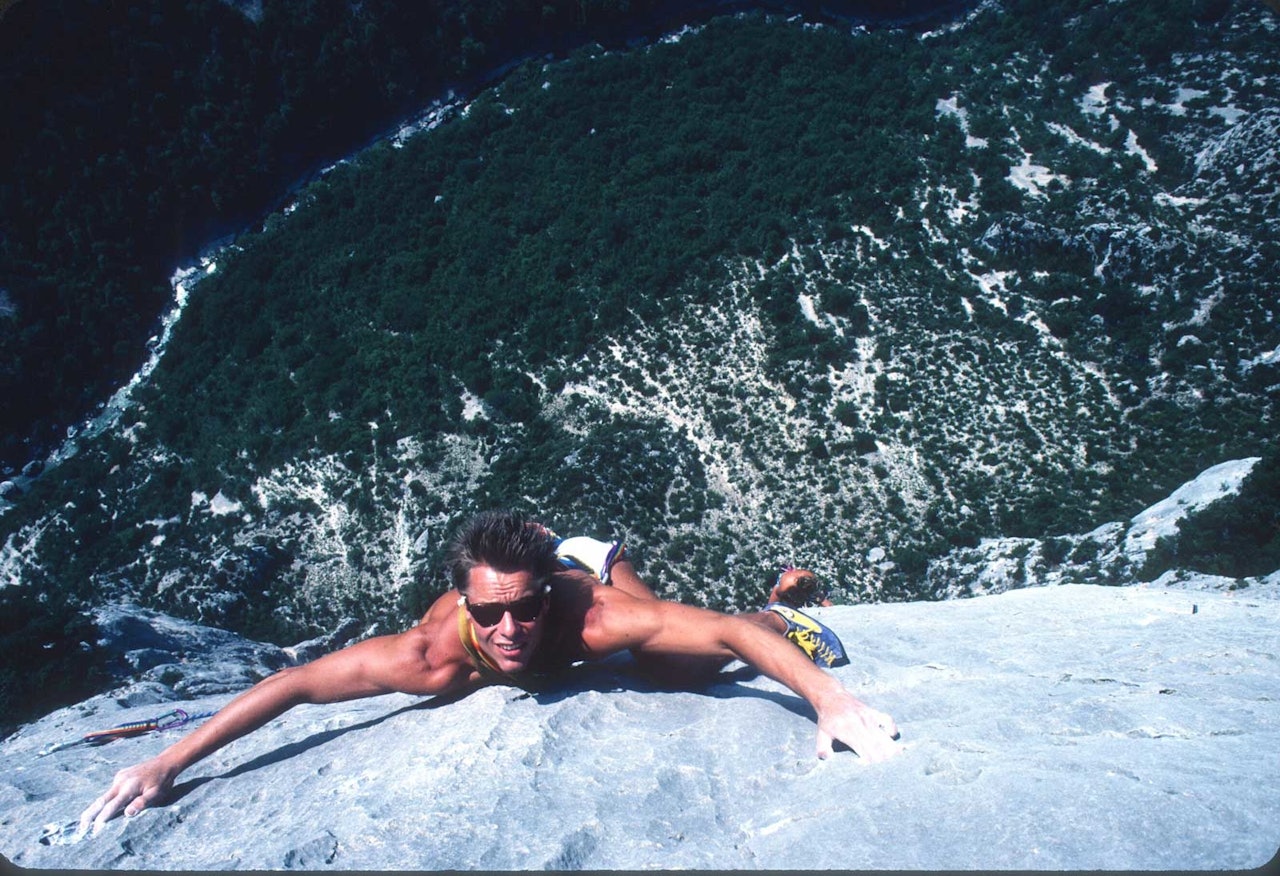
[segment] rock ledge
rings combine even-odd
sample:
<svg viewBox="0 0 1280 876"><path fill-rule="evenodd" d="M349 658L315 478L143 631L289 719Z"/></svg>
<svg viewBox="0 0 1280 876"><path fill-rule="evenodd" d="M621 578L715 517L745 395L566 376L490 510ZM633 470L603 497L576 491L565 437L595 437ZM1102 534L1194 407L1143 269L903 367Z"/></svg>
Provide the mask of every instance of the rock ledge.
<svg viewBox="0 0 1280 876"><path fill-rule="evenodd" d="M813 712L785 689L740 667L703 694L656 691L634 676L626 659L579 669L553 694L492 687L451 703L400 696L295 710L193 767L180 778L176 799L136 818L114 820L96 837L76 839L68 828L119 768L156 753L182 730L37 756L49 744L158 712L125 696L96 698L24 727L0 745L0 854L19 867L90 869L822 869L1232 869L1261 867L1280 849L1280 699L1276 683L1280 602L1271 594L1063 585L950 602L838 607L817 612L840 634L856 659L836 672L857 695L896 716L907 751L887 764L867 766L851 753L815 760ZM173 703L193 712L219 706L229 695Z"/></svg>

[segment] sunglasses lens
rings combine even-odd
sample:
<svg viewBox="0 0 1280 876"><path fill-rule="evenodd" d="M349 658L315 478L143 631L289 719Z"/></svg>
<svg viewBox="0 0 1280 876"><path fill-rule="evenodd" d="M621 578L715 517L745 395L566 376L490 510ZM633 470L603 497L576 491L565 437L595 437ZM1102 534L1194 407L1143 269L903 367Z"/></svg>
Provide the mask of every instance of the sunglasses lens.
<svg viewBox="0 0 1280 876"><path fill-rule="evenodd" d="M516 601L509 606L513 619L518 622L529 622L537 618L542 611L543 599L540 595Z"/></svg>
<svg viewBox="0 0 1280 876"><path fill-rule="evenodd" d="M468 609L474 621L482 627L494 626L501 621L505 608L501 605L487 604L489 605L468 605Z"/></svg>

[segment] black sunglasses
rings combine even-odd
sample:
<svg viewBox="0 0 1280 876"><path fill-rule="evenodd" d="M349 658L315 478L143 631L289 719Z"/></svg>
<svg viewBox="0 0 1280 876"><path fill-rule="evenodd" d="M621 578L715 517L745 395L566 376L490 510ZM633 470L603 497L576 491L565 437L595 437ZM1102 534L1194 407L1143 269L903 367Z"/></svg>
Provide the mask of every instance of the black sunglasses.
<svg viewBox="0 0 1280 876"><path fill-rule="evenodd" d="M467 609L474 621L481 627L490 627L499 624L506 613L510 612L514 621L518 623L529 623L541 615L547 603L547 589L544 592L507 603L502 602L475 604L467 602Z"/></svg>

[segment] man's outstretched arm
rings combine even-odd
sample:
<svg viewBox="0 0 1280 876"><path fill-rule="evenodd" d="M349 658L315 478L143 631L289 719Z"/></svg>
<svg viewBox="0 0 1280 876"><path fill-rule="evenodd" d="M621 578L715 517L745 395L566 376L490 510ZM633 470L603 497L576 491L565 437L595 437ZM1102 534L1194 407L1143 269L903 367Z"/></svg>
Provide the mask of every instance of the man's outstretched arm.
<svg viewBox="0 0 1280 876"><path fill-rule="evenodd" d="M899 732L892 718L855 698L835 677L816 666L795 645L776 633L745 618L665 601L636 599L608 588L600 588L583 637L591 649L605 652L627 648L639 653L736 658L781 683L808 701L818 714L817 755L825 759L832 751L836 739L870 762L884 760L902 750L895 740Z"/></svg>
<svg viewBox="0 0 1280 876"><path fill-rule="evenodd" d="M232 741L260 727L296 705L304 703L329 703L395 692L423 694L439 693L465 682L465 674L452 665L433 668L427 663L426 647L418 631L370 639L322 657L306 665L282 670L237 696L207 722L153 758L117 772L110 788L81 814L80 831L96 830L120 813L131 816L165 798L181 771Z"/></svg>

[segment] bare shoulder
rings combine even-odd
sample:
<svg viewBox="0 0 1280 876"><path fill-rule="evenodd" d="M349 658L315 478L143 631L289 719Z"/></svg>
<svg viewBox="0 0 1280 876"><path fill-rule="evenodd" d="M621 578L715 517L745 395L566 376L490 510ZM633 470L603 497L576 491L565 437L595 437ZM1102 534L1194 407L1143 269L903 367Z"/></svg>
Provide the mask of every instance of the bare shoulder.
<svg viewBox="0 0 1280 876"><path fill-rule="evenodd" d="M613 587L597 585L591 588L591 601L583 620L582 640L587 651L596 660L616 652L638 646L650 636L654 628L661 624L664 607L670 604L655 600L639 599Z"/></svg>
<svg viewBox="0 0 1280 876"><path fill-rule="evenodd" d="M456 603L457 594L445 594L432 606L417 625L403 632L371 638L319 659L310 665L315 685L337 698L395 692L428 695L450 692L465 686L474 675L456 631L456 609L450 610L448 603Z"/></svg>
<svg viewBox="0 0 1280 876"><path fill-rule="evenodd" d="M418 624L401 634L396 649L396 658L401 669L403 685L401 689L409 692L429 694L444 693L462 686L473 680L476 674L457 632L458 593L450 591L437 599Z"/></svg>

